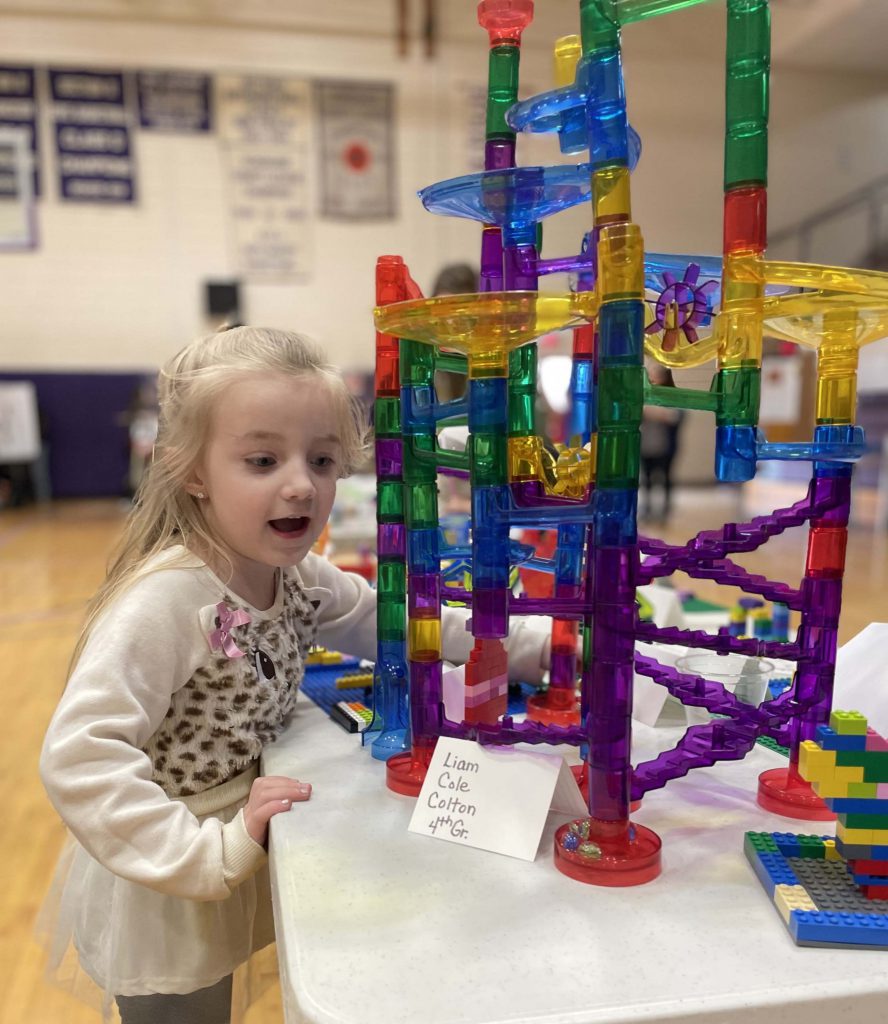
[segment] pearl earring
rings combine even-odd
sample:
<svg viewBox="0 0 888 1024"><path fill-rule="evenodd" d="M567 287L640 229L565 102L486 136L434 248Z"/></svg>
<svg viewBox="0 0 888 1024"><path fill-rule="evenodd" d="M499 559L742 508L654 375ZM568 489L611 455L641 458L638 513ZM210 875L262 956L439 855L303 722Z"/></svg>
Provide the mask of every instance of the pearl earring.
<svg viewBox="0 0 888 1024"><path fill-rule="evenodd" d="M205 499L206 495L205 496L204 492L200 491L196 495L198 499Z"/></svg>

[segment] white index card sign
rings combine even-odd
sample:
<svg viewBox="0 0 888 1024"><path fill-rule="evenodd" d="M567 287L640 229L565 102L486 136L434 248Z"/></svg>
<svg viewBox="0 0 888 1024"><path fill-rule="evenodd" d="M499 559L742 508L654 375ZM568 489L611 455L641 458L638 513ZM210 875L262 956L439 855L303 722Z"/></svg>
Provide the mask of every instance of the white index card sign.
<svg viewBox="0 0 888 1024"><path fill-rule="evenodd" d="M585 804L570 770L561 756L507 747L489 748L464 740L440 737L409 825L408 831L531 861L535 859L544 825L551 808L579 817L587 814Z"/></svg>

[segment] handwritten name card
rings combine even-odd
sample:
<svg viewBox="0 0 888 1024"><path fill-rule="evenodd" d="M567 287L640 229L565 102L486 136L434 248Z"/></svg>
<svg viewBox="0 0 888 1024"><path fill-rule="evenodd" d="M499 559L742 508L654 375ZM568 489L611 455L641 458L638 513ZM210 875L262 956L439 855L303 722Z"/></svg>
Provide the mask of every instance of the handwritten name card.
<svg viewBox="0 0 888 1024"><path fill-rule="evenodd" d="M535 859L546 818L551 808L579 818L587 813L585 804L569 769L561 756L507 747L489 748L464 740L440 738L409 825L409 831L530 861Z"/></svg>

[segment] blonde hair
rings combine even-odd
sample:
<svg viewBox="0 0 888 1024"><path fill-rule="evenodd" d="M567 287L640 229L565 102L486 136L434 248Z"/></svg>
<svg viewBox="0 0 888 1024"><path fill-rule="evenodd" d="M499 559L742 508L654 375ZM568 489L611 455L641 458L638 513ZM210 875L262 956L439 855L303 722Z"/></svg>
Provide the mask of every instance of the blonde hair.
<svg viewBox="0 0 888 1024"><path fill-rule="evenodd" d="M341 477L350 474L360 465L367 448L366 416L360 403L349 392L338 370L327 361L320 347L301 335L278 329L239 327L218 332L189 344L161 368L158 385L160 417L153 459L139 486L120 543L112 554L106 579L88 605L85 623L71 658L70 675L95 624L105 609L139 579L157 569L149 564L162 550L181 544L186 548L182 558L162 563L165 569L193 563L189 552L211 553L223 564L231 562L206 525L201 506L184 488L200 458L208 435L214 404L224 390L246 373L266 374L275 373L316 379L329 390L338 422L342 454Z"/></svg>

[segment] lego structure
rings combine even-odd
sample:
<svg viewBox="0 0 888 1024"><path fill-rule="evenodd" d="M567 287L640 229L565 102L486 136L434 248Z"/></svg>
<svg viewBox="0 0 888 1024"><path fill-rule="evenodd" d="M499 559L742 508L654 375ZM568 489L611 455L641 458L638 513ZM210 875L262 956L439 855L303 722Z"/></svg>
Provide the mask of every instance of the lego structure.
<svg viewBox="0 0 888 1024"><path fill-rule="evenodd" d="M767 145L770 33L768 0L724 0L727 20L723 254L719 257L649 253L631 213L630 175L642 147L627 119L621 63L621 30L642 19L661 16L706 0L579 0L579 34L556 42L557 89L517 102L521 36L533 17L533 0L481 0L477 15L490 40L485 171L425 187L419 196L429 212L472 219L481 225L480 292L424 299L400 256L381 256L377 268L376 463L377 467L379 635L372 750L387 761L387 785L402 793L418 793L438 735L495 743L574 744L582 749L589 815L556 836L555 863L570 877L607 886L647 882L660 871L660 839L630 818L631 803L696 767L743 757L760 736L790 748L790 764L760 777L759 800L769 810L799 818L832 818L830 810L798 772L799 753L829 719L853 463L864 451L863 431L855 423L857 350L888 333L888 275L770 260L766 256ZM765 516L701 533L680 546L646 538L637 533L640 424L644 405L710 411L714 419L717 479L738 482L753 478L757 463L775 459L811 462L811 482L805 499ZM636 588L679 572L718 581L798 614L801 623L794 640L659 628L637 615ZM758 428L763 333L817 350L816 428L811 440L770 444ZM683 674L635 652L637 640L784 659L797 665L792 685L759 706L746 705L716 681ZM512 617L547 615L552 621L551 686L528 707L526 722L502 713L503 644ZM717 717L688 729L675 748L634 767L630 759L633 671L649 676L685 704L703 707ZM559 330L573 330L569 444L549 449L535 428L537 338ZM440 604L446 598L471 608L470 714L460 723L443 717ZM732 559L789 528L806 526L809 534L802 579L793 585L750 574ZM590 204L591 225L576 254L544 259L538 247L538 227L548 216L578 204ZM471 483L470 535L451 544L440 528L436 480L443 472ZM527 168L515 160L518 132L549 132L579 163ZM645 354L672 368L715 364L708 391L651 385L644 369ZM515 565L547 572L554 582L544 596L515 595L510 584ZM510 538L515 527L555 531L556 546L548 557ZM433 387L436 369L466 375L466 394L440 403ZM453 423L468 423L466 451L441 448L436 432ZM573 292L540 291L540 278L557 272L576 276ZM468 570L470 585L443 578L442 563Z"/></svg>
<svg viewBox="0 0 888 1024"><path fill-rule="evenodd" d="M888 947L888 741L867 726L867 719L857 712L832 711L829 724L818 727L816 740L804 740L800 747L799 772L838 817L836 839L788 833L746 833L745 853L796 942L801 945Z"/></svg>

